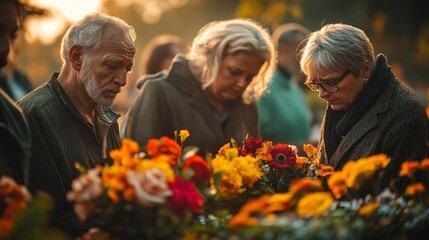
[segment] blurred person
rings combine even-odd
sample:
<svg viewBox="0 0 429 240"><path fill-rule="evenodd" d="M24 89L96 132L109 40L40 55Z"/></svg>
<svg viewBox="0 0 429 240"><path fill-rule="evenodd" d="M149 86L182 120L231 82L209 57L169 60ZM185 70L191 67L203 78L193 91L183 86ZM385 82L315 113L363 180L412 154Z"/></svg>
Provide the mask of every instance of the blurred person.
<svg viewBox="0 0 429 240"><path fill-rule="evenodd" d="M425 114L423 105L414 92L394 75L383 53L375 56L371 42L362 30L352 26L343 24L329 24L311 34L304 48L300 63L302 71L307 75L306 86L327 102L327 106L324 117L321 130L321 136L318 147L320 155L320 162L332 166L337 170L341 169L348 161L383 153L390 157L391 161L378 182L382 188L388 186L392 179L397 177L402 163L407 160L420 160L426 157L425 150L428 137L428 119Z"/></svg>
<svg viewBox="0 0 429 240"><path fill-rule="evenodd" d="M33 89L32 85L28 77L24 73L17 69L16 65L17 55L19 51L19 46L17 46L17 40L13 40L11 46L11 50L9 53L8 58L7 65L3 67L0 71L0 87L16 102L24 96Z"/></svg>
<svg viewBox="0 0 429 240"><path fill-rule="evenodd" d="M311 128L311 112L302 90L299 85L300 71L299 64L296 55L298 48L307 37L310 31L301 25L294 23L289 23L278 26L272 36L273 42L277 49L278 55L277 69L269 86L269 92L261 97L258 102L259 117L261 134L264 139L268 139L276 143L285 143L297 145L298 147L310 140Z"/></svg>
<svg viewBox="0 0 429 240"><path fill-rule="evenodd" d="M185 128L191 132L186 144L198 146L201 154L216 153L218 149L233 138L238 141L243 140L247 135L259 137L257 108L255 102L266 89L275 66L275 52L266 30L250 20L236 19L209 23L201 29L195 38L187 56L177 55L168 72L164 71L154 75L148 75L138 84L140 91L124 121L123 135L136 140L143 146L149 139L164 136L174 137L174 132Z"/></svg>
<svg viewBox="0 0 429 240"><path fill-rule="evenodd" d="M179 36L167 34L157 36L148 43L143 51L141 61L141 75L154 74L160 71L168 69L175 55L179 53L187 53L187 46L183 40ZM112 108L114 110L124 114L127 112L137 92L137 89L135 85L135 78L131 78L127 83L122 92L118 95ZM118 121L120 123L122 119L121 117Z"/></svg>
<svg viewBox="0 0 429 240"><path fill-rule="evenodd" d="M80 175L76 165L88 169L100 165L110 164L109 151L120 148L120 141L117 121L118 115L109 109L121 87L125 86L127 73L132 69L135 51L135 30L121 19L98 13L93 13L87 15L69 28L63 38L61 46L61 54L63 65L59 73L54 73L50 80L21 99L19 103L28 117L33 144L29 176L29 188L31 192L42 191L48 193L52 198L55 204L53 215L52 224L74 236L80 235L82 229L76 216L73 212L72 204L66 200L66 193L71 190L71 181Z"/></svg>
<svg viewBox="0 0 429 240"><path fill-rule="evenodd" d="M180 53L184 54L188 52L188 48L183 39L178 36L174 35L167 34L163 34L156 37L149 42L146 46L142 54L141 63L142 71L142 75L150 74L154 74L161 71L169 68L172 61L176 54Z"/></svg>
<svg viewBox="0 0 429 240"><path fill-rule="evenodd" d="M28 125L26 119L21 110L7 94L0 88L0 177L5 175L11 177L20 184L24 184L28 183L28 171L29 159L31 151L31 145ZM11 43L16 36L18 29L23 8L23 4L17 0L0 0L0 68L4 67L7 63L7 58L10 48Z"/></svg>

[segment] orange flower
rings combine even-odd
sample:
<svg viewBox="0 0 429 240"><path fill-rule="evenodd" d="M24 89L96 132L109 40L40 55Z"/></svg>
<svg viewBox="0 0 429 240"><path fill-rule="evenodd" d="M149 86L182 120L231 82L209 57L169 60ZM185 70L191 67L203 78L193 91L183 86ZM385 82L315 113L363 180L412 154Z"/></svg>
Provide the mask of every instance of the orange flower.
<svg viewBox="0 0 429 240"><path fill-rule="evenodd" d="M319 215L326 211L331 205L334 201L330 193L326 192L312 192L314 193L309 193L305 195L298 201L296 213L300 216L312 216Z"/></svg>
<svg viewBox="0 0 429 240"><path fill-rule="evenodd" d="M268 206L265 208L264 213L269 213L280 212L284 211L288 209L292 206L294 202L293 195L290 193L276 193L278 194L271 195L271 196L268 202Z"/></svg>
<svg viewBox="0 0 429 240"><path fill-rule="evenodd" d="M225 155L227 150L230 149L230 143L228 143L224 144L218 151L218 154L221 155Z"/></svg>
<svg viewBox="0 0 429 240"><path fill-rule="evenodd" d="M291 186L290 187L289 192L295 195L296 194L303 194L305 193L314 191L319 190L321 189L322 183L320 180L316 179L303 178L292 182Z"/></svg>
<svg viewBox="0 0 429 240"><path fill-rule="evenodd" d="M414 196L424 192L425 190L425 188L423 184L419 182L417 183L415 183L411 184L406 188L405 195L412 196Z"/></svg>
<svg viewBox="0 0 429 240"><path fill-rule="evenodd" d="M332 166L328 166L323 164L318 164L317 163L316 168L320 170L317 171L317 176L320 177L326 177L332 175L334 172L334 168Z"/></svg>
<svg viewBox="0 0 429 240"><path fill-rule="evenodd" d="M311 158L317 153L318 149L311 144L304 144L303 147L303 149L306 154L308 158Z"/></svg>
<svg viewBox="0 0 429 240"><path fill-rule="evenodd" d="M308 162L308 158L306 157L299 156L296 161L296 167L297 165L300 169L301 168L305 167Z"/></svg>
<svg viewBox="0 0 429 240"><path fill-rule="evenodd" d="M257 221L256 215L261 212L265 209L270 198L270 196L269 195L265 195L257 199L251 200L249 200L240 210L229 222L229 226L233 227L250 226L256 225Z"/></svg>
<svg viewBox="0 0 429 240"><path fill-rule="evenodd" d="M255 157L264 161L270 161L272 160L271 151L272 147L273 149L272 142L270 141L266 141L262 143L262 147L257 149L256 150Z"/></svg>
<svg viewBox="0 0 429 240"><path fill-rule="evenodd" d="M420 164L420 167L425 171L429 171L429 158L426 158L422 160Z"/></svg>
<svg viewBox="0 0 429 240"><path fill-rule="evenodd" d="M202 157L198 155L194 155L186 160L183 166L183 169L189 168L193 170L195 179L201 182L209 182L211 177L211 173L209 169L209 165Z"/></svg>
<svg viewBox="0 0 429 240"><path fill-rule="evenodd" d="M358 214L362 216L369 217L373 215L374 213L378 208L381 204L381 203L377 201L377 202L367 204L360 208L359 207Z"/></svg>
<svg viewBox="0 0 429 240"><path fill-rule="evenodd" d="M402 163L401 168L399 175L401 176L405 176L412 177L417 169L418 169L420 165L419 162L415 161L410 161Z"/></svg>
<svg viewBox="0 0 429 240"><path fill-rule="evenodd" d="M177 160L180 155L180 150L181 152L180 146L173 140L167 137L164 136L159 139L150 139L148 142L147 147L147 151L148 155L152 157L156 157L160 155L167 155L171 157L173 161L173 165L175 165Z"/></svg>
<svg viewBox="0 0 429 240"><path fill-rule="evenodd" d="M338 199L347 194L348 190L347 186L346 185L346 177L345 173L340 171L341 172L336 172L331 175L328 180L328 186L335 198Z"/></svg>

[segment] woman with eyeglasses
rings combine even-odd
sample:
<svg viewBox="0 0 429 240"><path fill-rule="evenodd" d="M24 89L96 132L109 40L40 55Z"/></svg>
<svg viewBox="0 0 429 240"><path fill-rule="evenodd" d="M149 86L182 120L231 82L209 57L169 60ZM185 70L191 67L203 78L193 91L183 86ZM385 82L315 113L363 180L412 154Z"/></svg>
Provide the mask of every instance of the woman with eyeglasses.
<svg viewBox="0 0 429 240"><path fill-rule="evenodd" d="M347 161L382 153L386 154L391 160L380 180L381 187L387 187L391 180L397 178L402 162L409 160L420 160L426 157L426 144L428 140L428 120L423 105L412 90L396 78L387 62L386 56L380 54L375 57L372 45L365 33L361 30L353 26L342 24L328 24L310 35L301 56L300 64L303 72L307 75L306 86L327 102L327 106L322 124L318 149L321 163L328 164L338 170L342 168Z"/></svg>

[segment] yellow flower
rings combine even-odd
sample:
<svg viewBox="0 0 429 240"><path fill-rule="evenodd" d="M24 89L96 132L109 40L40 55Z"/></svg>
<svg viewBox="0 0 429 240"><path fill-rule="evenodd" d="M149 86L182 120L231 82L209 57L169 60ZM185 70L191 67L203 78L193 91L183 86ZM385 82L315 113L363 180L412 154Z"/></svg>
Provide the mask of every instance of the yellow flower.
<svg viewBox="0 0 429 240"><path fill-rule="evenodd" d="M331 205L334 201L330 194L331 193L323 192L315 192L313 193L309 193L305 195L298 201L297 208L297 214L300 216L316 216L321 214L327 210Z"/></svg>
<svg viewBox="0 0 429 240"><path fill-rule="evenodd" d="M182 144L190 135L189 131L187 130L180 130L180 140Z"/></svg>
<svg viewBox="0 0 429 240"><path fill-rule="evenodd" d="M162 161L142 160L139 164L136 169L138 171L145 171L153 168L157 168L164 172L165 176L166 176L167 182L173 182L175 177L174 171L171 167L171 165L166 162Z"/></svg>
<svg viewBox="0 0 429 240"><path fill-rule="evenodd" d="M418 183L414 183L407 186L405 193L405 195L410 196L414 196L424 192L425 190L425 188L423 184L419 182Z"/></svg>
<svg viewBox="0 0 429 240"><path fill-rule="evenodd" d="M381 203L377 201L377 202L367 204L360 208L359 207L358 214L365 217L369 217L373 215L373 214L378 208L381 204Z"/></svg>
<svg viewBox="0 0 429 240"><path fill-rule="evenodd" d="M263 175L263 173L260 167L259 168L258 160L248 155L249 156L241 157L237 157L233 159L233 164L234 166L242 177L244 181L248 186L252 187L255 182L260 179Z"/></svg>
<svg viewBox="0 0 429 240"><path fill-rule="evenodd" d="M348 190L347 186L346 185L346 176L344 172L338 171L340 172L336 172L331 175L328 180L328 186L331 191L336 199L338 199L347 194Z"/></svg>
<svg viewBox="0 0 429 240"><path fill-rule="evenodd" d="M368 164L366 161L358 161L352 166L355 166L351 169L348 169L346 179L346 184L348 188L360 188L365 181L374 175L376 169L375 165Z"/></svg>

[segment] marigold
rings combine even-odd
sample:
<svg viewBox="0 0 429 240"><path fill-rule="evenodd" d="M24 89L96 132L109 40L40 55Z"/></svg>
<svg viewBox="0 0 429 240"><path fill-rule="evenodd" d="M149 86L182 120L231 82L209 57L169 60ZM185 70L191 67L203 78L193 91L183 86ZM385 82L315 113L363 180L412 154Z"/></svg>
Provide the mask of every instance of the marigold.
<svg viewBox="0 0 429 240"><path fill-rule="evenodd" d="M416 161L410 161L402 163L400 172L399 173L400 176L405 176L412 177L417 169L420 167L420 163Z"/></svg>
<svg viewBox="0 0 429 240"><path fill-rule="evenodd" d="M306 157L299 156L296 161L296 166L299 166L297 167L302 168L306 166L308 162L308 158Z"/></svg>
<svg viewBox="0 0 429 240"><path fill-rule="evenodd" d="M322 182L320 180L316 179L302 178L304 179L301 179L293 181L290 187L289 192L292 194L297 195L303 194L309 192L320 190L322 186Z"/></svg>
<svg viewBox="0 0 429 240"><path fill-rule="evenodd" d="M164 136L159 139L149 139L147 146L147 151L148 155L152 157L156 157L160 155L166 155L170 156L172 160L171 165L175 165L180 154L181 149L179 145L173 140L167 137Z"/></svg>
<svg viewBox="0 0 429 240"><path fill-rule="evenodd" d="M331 166L326 165L322 164L317 164L316 167L318 169L317 174L318 177L326 177L332 175L334 172L334 168Z"/></svg>
<svg viewBox="0 0 429 240"><path fill-rule="evenodd" d="M373 215L374 213L378 208L381 204L381 202L377 201L376 202L370 203L367 204L358 209L358 214L365 217L369 217Z"/></svg>
<svg viewBox="0 0 429 240"><path fill-rule="evenodd" d="M410 196L415 196L419 194L424 192L425 191L425 187L422 183L418 182L419 183L415 183L408 185L405 191L405 195Z"/></svg>
<svg viewBox="0 0 429 240"><path fill-rule="evenodd" d="M340 171L338 172L336 172L331 175L328 180L328 186L335 198L338 199L347 194L348 190L346 183L346 176L344 172Z"/></svg>
<svg viewBox="0 0 429 240"><path fill-rule="evenodd" d="M317 153L318 149L311 144L304 144L303 147L303 149L306 154L308 158L311 158Z"/></svg>
<svg viewBox="0 0 429 240"><path fill-rule="evenodd" d="M229 226L233 227L250 226L256 225L258 221L255 215L262 212L266 207L270 198L270 196L269 195L265 195L257 199L251 200L250 200L244 205L236 215L231 218L229 222Z"/></svg>
<svg viewBox="0 0 429 240"><path fill-rule="evenodd" d="M271 195L271 196L268 202L268 206L265 208L264 212L267 213L280 212L284 211L288 209L293 205L294 201L293 194L289 193L279 193Z"/></svg>
<svg viewBox="0 0 429 240"><path fill-rule="evenodd" d="M375 166L375 165L368 164L366 161L357 161L353 166L353 168L347 170L348 175L346 177L346 184L348 188L360 188L364 182L374 175L375 171L377 170Z"/></svg>
<svg viewBox="0 0 429 240"><path fill-rule="evenodd" d="M330 193L324 192L312 192L314 193L309 193L305 195L298 201L296 213L300 216L314 216L319 215L326 211L331 205L334 201Z"/></svg>

